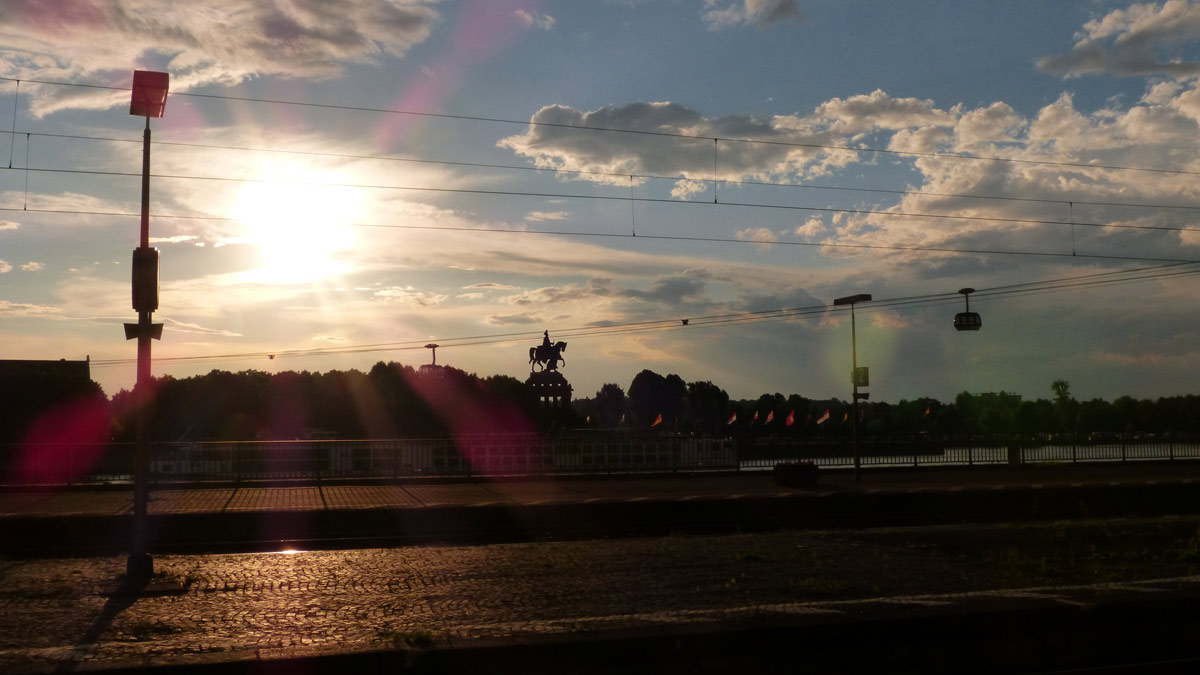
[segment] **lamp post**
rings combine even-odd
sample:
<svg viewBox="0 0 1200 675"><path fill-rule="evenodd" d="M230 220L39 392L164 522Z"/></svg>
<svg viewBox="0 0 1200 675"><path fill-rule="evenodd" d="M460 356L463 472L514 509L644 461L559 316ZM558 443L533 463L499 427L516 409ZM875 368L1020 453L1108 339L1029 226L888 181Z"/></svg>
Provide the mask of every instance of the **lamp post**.
<svg viewBox="0 0 1200 675"><path fill-rule="evenodd" d="M132 306L138 313L138 323L124 325L126 340L137 338L137 377L134 390L137 409L135 433L134 480L134 532L126 573L129 580L146 580L153 574L153 562L148 550L147 515L149 491L149 449L147 435L147 409L151 395L151 339L161 339L163 325L152 323L151 315L158 307L158 250L149 246L150 117L162 117L168 90L169 73L134 70L130 115L146 117L144 134L139 247L132 252Z"/></svg>
<svg viewBox="0 0 1200 675"><path fill-rule="evenodd" d="M854 477L856 481L860 480L861 460L857 438L858 400L869 398L869 393L859 393L858 386L869 386L869 374L866 366L860 369L857 365L856 350L856 333L854 307L856 303L872 301L871 294L858 294L833 300L835 306L850 305L852 322L852 371L851 375L852 385L852 447L854 466Z"/></svg>

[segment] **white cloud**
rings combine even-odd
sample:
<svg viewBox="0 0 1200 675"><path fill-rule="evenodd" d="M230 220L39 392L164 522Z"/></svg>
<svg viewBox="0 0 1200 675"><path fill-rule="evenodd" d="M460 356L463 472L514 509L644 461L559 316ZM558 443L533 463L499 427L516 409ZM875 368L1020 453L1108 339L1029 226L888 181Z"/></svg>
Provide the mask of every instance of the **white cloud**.
<svg viewBox="0 0 1200 675"><path fill-rule="evenodd" d="M518 313L520 314L500 315L490 315L487 319L487 323L495 325L524 325L537 323L542 320L538 316L527 313Z"/></svg>
<svg viewBox="0 0 1200 675"><path fill-rule="evenodd" d="M462 287L465 289L480 289L503 290L517 290L516 286L492 282L482 282Z"/></svg>
<svg viewBox="0 0 1200 675"><path fill-rule="evenodd" d="M227 337L242 337L241 333L220 329L208 328L197 324L175 320L168 317L164 319L165 323L169 324L169 329L173 332L177 332L193 334L217 335Z"/></svg>
<svg viewBox="0 0 1200 675"><path fill-rule="evenodd" d="M556 20L551 15L534 13L523 9L517 9L514 13L520 21L529 26L549 31L554 27Z"/></svg>
<svg viewBox="0 0 1200 675"><path fill-rule="evenodd" d="M428 307L439 306L449 297L444 294L430 293L416 290L410 286L404 287L391 287L382 289L375 292L373 296L387 302L394 302L402 304Z"/></svg>
<svg viewBox="0 0 1200 675"><path fill-rule="evenodd" d="M811 239L822 237L829 233L830 229L821 217L817 216L812 216L805 223L797 227L793 233L797 236Z"/></svg>
<svg viewBox="0 0 1200 675"><path fill-rule="evenodd" d="M154 0L126 0L115 2L0 4L0 52L1 75L31 79L106 82L115 86L129 86L131 66L171 72L171 90L177 92L209 84L232 85L257 76L324 78L340 76L345 65L379 62L384 55L403 56L412 46L426 39L437 16L430 0L366 0L266 2L255 0L212 0L202 3L165 3ZM30 111L39 117L67 108L106 108L127 103L129 93L32 85L21 90L34 96Z"/></svg>
<svg viewBox="0 0 1200 675"><path fill-rule="evenodd" d="M678 180L675 184L671 191L671 197L680 200L687 200L694 196L703 192L708 189L708 184L702 181L690 180Z"/></svg>
<svg viewBox="0 0 1200 675"><path fill-rule="evenodd" d="M1200 4L1189 0L1169 0L1162 4L1135 4L1125 9L1114 10L1103 17L1086 22L1071 51L1065 54L1044 57L1037 60L1037 67L1046 72L1066 77L1107 74L1130 76L1158 74L1179 78L1188 78L1200 73L1200 61L1181 59L1182 50L1170 52L1171 47L1193 42L1200 38Z"/></svg>
<svg viewBox="0 0 1200 675"><path fill-rule="evenodd" d="M20 228L20 224L16 222L12 221L4 220L0 220L0 231L7 231L16 230Z"/></svg>
<svg viewBox="0 0 1200 675"><path fill-rule="evenodd" d="M879 89L867 95L831 99L817 107L811 115L731 115L709 119L696 110L673 102L639 102L606 106L587 113L564 105L547 105L534 114L527 132L502 139L498 145L530 160L535 166L580 173L573 179L628 186L630 175L650 175L678 178L670 196L681 200L700 193L711 180L769 180L800 175L820 176L864 158L875 158L849 149L862 134L879 131L904 132L927 143L941 141L958 120L959 109L939 110L932 101L893 97ZM569 128L584 127L641 131L647 134L607 134L600 144L595 134ZM715 159L713 139L755 139L766 143L717 142ZM1000 104L980 117L1001 117L1007 106ZM1001 119L988 119L992 129L1004 123Z"/></svg>
<svg viewBox="0 0 1200 675"><path fill-rule="evenodd" d="M195 242L200 238L194 235L173 235L175 236L161 237L150 237L148 241L152 244L158 243L162 244L171 243L178 243ZM203 244L205 242L198 242L199 244Z"/></svg>
<svg viewBox="0 0 1200 675"><path fill-rule="evenodd" d="M569 212L561 211L549 212L535 211L526 215L525 220L533 222L552 221L560 221L564 220L569 216Z"/></svg>
<svg viewBox="0 0 1200 675"><path fill-rule="evenodd" d="M834 98L816 108L818 116L830 121L830 126L835 132L856 134L864 131L878 129L896 130L933 125L946 125L954 123L954 115L935 108L933 101L910 98L893 98L881 90L877 89L870 94L853 96L846 99Z"/></svg>
<svg viewBox="0 0 1200 675"><path fill-rule="evenodd" d="M767 244L779 241L778 236L772 231L763 227L757 227L753 228L747 228L736 232L737 239Z"/></svg>
<svg viewBox="0 0 1200 675"><path fill-rule="evenodd" d="M805 18L796 0L742 0L723 4L716 0L705 0L702 19L712 31L739 26L749 26L766 27L785 22L803 23Z"/></svg>
<svg viewBox="0 0 1200 675"><path fill-rule="evenodd" d="M40 270L44 268L44 263L35 261L31 261L21 265L21 270L31 272Z"/></svg>
<svg viewBox="0 0 1200 675"><path fill-rule="evenodd" d="M17 317L47 317L62 314L58 308L49 306L24 303L16 303L4 300L0 300L0 316Z"/></svg>
<svg viewBox="0 0 1200 675"><path fill-rule="evenodd" d="M0 274L4 274L9 272L13 269L12 265L0 259Z"/></svg>

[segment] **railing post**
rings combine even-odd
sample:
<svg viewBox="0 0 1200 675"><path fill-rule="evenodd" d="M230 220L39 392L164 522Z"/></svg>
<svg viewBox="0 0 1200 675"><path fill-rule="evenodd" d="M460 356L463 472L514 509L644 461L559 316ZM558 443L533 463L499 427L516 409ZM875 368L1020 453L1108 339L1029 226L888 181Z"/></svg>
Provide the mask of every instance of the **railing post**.
<svg viewBox="0 0 1200 675"><path fill-rule="evenodd" d="M1121 452L1121 462L1127 462L1126 438L1126 434L1122 433L1120 436Z"/></svg>
<svg viewBox="0 0 1200 675"><path fill-rule="evenodd" d="M1168 439L1169 453L1169 460L1174 460L1173 441L1173 435L1171 432L1167 432Z"/></svg>

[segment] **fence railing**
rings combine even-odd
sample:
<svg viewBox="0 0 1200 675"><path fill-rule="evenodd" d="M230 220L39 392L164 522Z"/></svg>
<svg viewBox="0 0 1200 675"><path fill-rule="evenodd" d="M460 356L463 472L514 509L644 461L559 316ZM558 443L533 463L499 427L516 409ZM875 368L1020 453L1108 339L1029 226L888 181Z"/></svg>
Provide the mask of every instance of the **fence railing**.
<svg viewBox="0 0 1200 675"><path fill-rule="evenodd" d="M853 465L853 449L847 437L812 437L800 439L741 439L662 435L606 434L554 437L512 434L438 439L151 443L150 475L155 483L281 479L389 478L417 476L530 475L767 469L782 461L808 460L828 469ZM929 436L923 435L866 436L860 439L859 448L862 466L929 466L1200 459L1200 434L1092 434L1084 436L1052 435ZM133 473L133 447L129 444L28 444L0 446L0 484L11 485L129 482Z"/></svg>

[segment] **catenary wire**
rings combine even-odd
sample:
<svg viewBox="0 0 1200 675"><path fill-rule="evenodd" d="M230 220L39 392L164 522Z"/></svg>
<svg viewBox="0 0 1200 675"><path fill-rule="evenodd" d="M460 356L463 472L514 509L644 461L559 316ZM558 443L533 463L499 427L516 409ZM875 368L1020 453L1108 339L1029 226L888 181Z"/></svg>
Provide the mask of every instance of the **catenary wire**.
<svg viewBox="0 0 1200 675"><path fill-rule="evenodd" d="M868 209L857 209L726 201L722 202L614 195L598 195L507 190L482 190L478 189L347 183L320 181L282 181L271 179L173 174L151 174L151 178L179 180L218 181L257 184L282 184L312 187L347 188L351 189L411 191L488 196L510 196L552 199L571 199L678 205L724 206L724 207L803 211L864 216L899 217L1039 225L1065 225L1098 228L1162 231L1200 231L1200 228L1179 227L1175 226L1085 222L1062 220L902 212ZM25 171L60 174L96 175L116 177L141 177L141 173L76 169L55 169L39 167L19 169ZM229 221L235 218L213 216L204 218ZM111 213L102 215L135 215ZM177 217L167 215L157 217Z"/></svg>
<svg viewBox="0 0 1200 675"><path fill-rule="evenodd" d="M970 249L945 247L839 243L832 242L764 241L732 238L621 233L617 232L610 233L583 231L485 228L452 226L351 223L350 226L413 230L443 231L527 235L548 235L553 236L674 241L701 243L753 245L760 246L791 246L903 252L921 252L972 255L993 255L1151 262L1194 263L1200 260L1151 256L1116 255L1089 253L1007 250L1003 249ZM137 214L114 212L93 212L77 210L39 209L18 209L14 207L0 207L0 211L16 211L51 214L86 215L124 217L133 217ZM228 221L234 219L219 217L178 216L184 218L196 218L221 221ZM174 218L168 215L158 218Z"/></svg>
<svg viewBox="0 0 1200 675"><path fill-rule="evenodd" d="M176 92L174 96L324 109L504 124L615 133L705 141L770 145L775 146L922 157L1095 169L1160 173L1183 175L1200 175L1200 171L1045 160L1035 160L1000 157L962 155L950 153L907 151L879 148L842 146L830 144L728 137L661 131L627 129L527 120L517 120L495 117L412 111L370 107L296 101L191 92ZM131 91L131 87L126 87L7 77L0 77L2 81L19 81L50 86L64 86L119 91Z"/></svg>
<svg viewBox="0 0 1200 675"><path fill-rule="evenodd" d="M567 175L673 181L702 179L685 176L669 176L654 174L593 171L534 166L357 154L168 141L152 141L153 146L230 150L249 152L288 154L332 158L395 162L531 172L544 172ZM720 179L723 185L838 191L916 196L923 197L952 198L1065 205L1069 204L1110 207L1188 210L1200 210L1200 205L1100 201L1077 199L1061 199L937 192L869 187L836 186L824 184ZM0 133L18 133L49 138L74 139L115 142L142 143L141 139L31 132L16 132L15 127L13 132L0 129ZM121 172L107 172L111 175L141 175Z"/></svg>
<svg viewBox="0 0 1200 675"><path fill-rule="evenodd" d="M815 305L805 307L693 317L685 325L678 319L633 322L603 326L589 326L554 330L557 338L583 339L616 335L776 321L848 311L845 307ZM1173 264L1014 284L976 291L976 297L990 299L1076 290L1082 287L1144 282L1157 279L1200 274L1200 268L1181 269L1184 265ZM426 340L259 352L157 358L155 362L222 362L248 359L313 357L391 351L412 351L424 349ZM857 309L864 313L892 311L902 308L956 304L960 299L958 293L941 293L873 301ZM439 348L508 344L536 339L537 330L453 338L438 338ZM134 359L92 360L94 367L105 367L135 363Z"/></svg>

